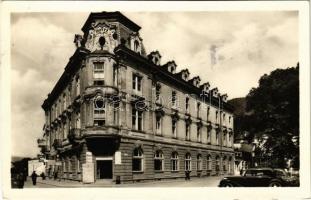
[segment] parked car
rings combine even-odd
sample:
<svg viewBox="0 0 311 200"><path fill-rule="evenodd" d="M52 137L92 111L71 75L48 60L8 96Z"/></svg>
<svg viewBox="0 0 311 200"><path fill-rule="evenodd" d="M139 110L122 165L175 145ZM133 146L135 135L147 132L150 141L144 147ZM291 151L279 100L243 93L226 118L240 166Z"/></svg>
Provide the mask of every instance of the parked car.
<svg viewBox="0 0 311 200"><path fill-rule="evenodd" d="M221 181L220 180L219 187L270 187L299 186L299 179L289 176L285 171L281 169L263 168L251 168L244 171L241 176L232 176L224 177Z"/></svg>

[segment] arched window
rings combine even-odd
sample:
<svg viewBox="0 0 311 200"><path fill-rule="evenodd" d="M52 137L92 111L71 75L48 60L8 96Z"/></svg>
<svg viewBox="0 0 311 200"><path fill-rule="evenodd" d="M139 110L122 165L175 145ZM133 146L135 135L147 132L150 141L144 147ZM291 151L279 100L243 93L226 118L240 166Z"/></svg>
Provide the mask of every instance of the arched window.
<svg viewBox="0 0 311 200"><path fill-rule="evenodd" d="M178 154L177 152L173 152L171 156L171 171L179 171L179 159Z"/></svg>
<svg viewBox="0 0 311 200"><path fill-rule="evenodd" d="M140 45L138 41L136 39L134 42L134 50L135 52L140 53L139 48Z"/></svg>
<svg viewBox="0 0 311 200"><path fill-rule="evenodd" d="M219 156L216 156L216 167L215 165L216 169L217 172L220 171L220 160Z"/></svg>
<svg viewBox="0 0 311 200"><path fill-rule="evenodd" d="M133 152L132 166L132 170L135 171L143 171L143 152L141 148L135 148Z"/></svg>
<svg viewBox="0 0 311 200"><path fill-rule="evenodd" d="M190 153L187 153L185 156L185 171L191 171L191 157Z"/></svg>
<svg viewBox="0 0 311 200"><path fill-rule="evenodd" d="M200 171L202 170L202 158L201 154L198 154L197 157L197 170Z"/></svg>
<svg viewBox="0 0 311 200"><path fill-rule="evenodd" d="M154 170L159 171L163 171L164 169L164 157L162 151L158 150L157 150L154 155Z"/></svg>
<svg viewBox="0 0 311 200"><path fill-rule="evenodd" d="M211 155L207 155L207 170L212 170L212 162Z"/></svg>
<svg viewBox="0 0 311 200"><path fill-rule="evenodd" d="M225 156L224 155L222 164L223 166L223 171L226 171L227 169L227 157Z"/></svg>

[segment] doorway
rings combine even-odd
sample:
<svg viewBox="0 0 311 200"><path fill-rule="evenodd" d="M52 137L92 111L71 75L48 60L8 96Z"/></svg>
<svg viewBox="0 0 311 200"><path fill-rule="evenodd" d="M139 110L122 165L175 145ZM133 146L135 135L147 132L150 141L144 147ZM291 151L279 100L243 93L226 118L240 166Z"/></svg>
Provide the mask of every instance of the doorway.
<svg viewBox="0 0 311 200"><path fill-rule="evenodd" d="M112 160L97 160L96 163L96 178L99 179L112 179Z"/></svg>

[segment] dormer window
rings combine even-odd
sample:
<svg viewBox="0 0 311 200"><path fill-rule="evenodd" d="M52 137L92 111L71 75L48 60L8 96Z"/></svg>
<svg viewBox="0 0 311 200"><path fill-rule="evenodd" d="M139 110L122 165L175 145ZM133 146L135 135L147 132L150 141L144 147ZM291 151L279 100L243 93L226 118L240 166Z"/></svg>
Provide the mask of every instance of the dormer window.
<svg viewBox="0 0 311 200"><path fill-rule="evenodd" d="M212 96L218 98L218 88L216 88L212 89L211 93L212 91Z"/></svg>
<svg viewBox="0 0 311 200"><path fill-rule="evenodd" d="M223 102L227 102L228 95L226 94L225 94L221 96L221 98Z"/></svg>
<svg viewBox="0 0 311 200"><path fill-rule="evenodd" d="M186 69L181 71L177 74L180 74L181 78L186 81L188 81L189 75L190 75L188 70Z"/></svg>
<svg viewBox="0 0 311 200"><path fill-rule="evenodd" d="M154 51L152 52L148 55L148 59L152 61L155 65L160 65L161 61L161 56L159 52L158 51Z"/></svg>
<svg viewBox="0 0 311 200"><path fill-rule="evenodd" d="M132 50L137 53L140 54L142 54L143 45L142 44L142 39L140 37L138 32L133 32L130 36L130 46L131 50ZM122 39L121 37L121 44L125 44L126 42L123 37Z"/></svg>
<svg viewBox="0 0 311 200"><path fill-rule="evenodd" d="M176 72L176 68L177 66L175 62L176 61L168 61L170 62L166 62L168 63L164 65L170 73L175 73Z"/></svg>
<svg viewBox="0 0 311 200"><path fill-rule="evenodd" d="M188 75L186 74L184 74L184 80L188 81L186 80L188 80Z"/></svg>

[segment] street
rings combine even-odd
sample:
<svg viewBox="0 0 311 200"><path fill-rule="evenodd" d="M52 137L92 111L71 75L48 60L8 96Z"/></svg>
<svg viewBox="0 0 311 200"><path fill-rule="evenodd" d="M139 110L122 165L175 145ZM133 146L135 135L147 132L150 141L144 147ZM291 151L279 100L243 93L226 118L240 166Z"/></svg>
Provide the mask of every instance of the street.
<svg viewBox="0 0 311 200"><path fill-rule="evenodd" d="M193 178L189 181L185 181L184 179L169 180L153 181L147 182L129 183L117 185L108 180L98 181L96 183L92 184L84 184L80 182L75 181L61 180L62 181L54 180L50 179L42 180L42 178L38 178L37 183L35 186L33 185L30 177L28 177L26 182L25 183L24 188L50 188L63 187L67 188L86 187L217 187L219 182L220 181L222 177L212 176L211 177Z"/></svg>

